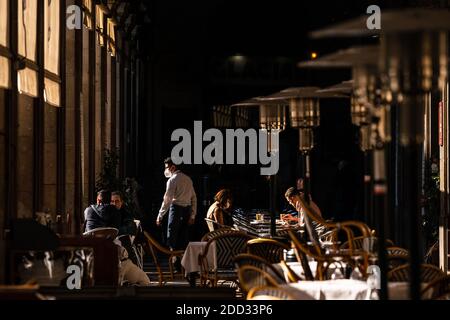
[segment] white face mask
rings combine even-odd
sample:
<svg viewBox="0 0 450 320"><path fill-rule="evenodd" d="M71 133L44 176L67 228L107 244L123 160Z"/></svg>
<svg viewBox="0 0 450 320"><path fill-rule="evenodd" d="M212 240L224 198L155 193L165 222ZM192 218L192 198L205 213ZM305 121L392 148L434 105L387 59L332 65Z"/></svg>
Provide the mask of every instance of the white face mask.
<svg viewBox="0 0 450 320"><path fill-rule="evenodd" d="M166 178L170 178L172 174L169 169L170 168L166 168L164 171L164 174Z"/></svg>

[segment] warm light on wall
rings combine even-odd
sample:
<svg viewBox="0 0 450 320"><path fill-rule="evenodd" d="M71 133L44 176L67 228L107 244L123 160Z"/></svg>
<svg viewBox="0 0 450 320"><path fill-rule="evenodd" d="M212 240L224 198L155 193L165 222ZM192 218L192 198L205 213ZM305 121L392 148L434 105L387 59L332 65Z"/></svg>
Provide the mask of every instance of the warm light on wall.
<svg viewBox="0 0 450 320"><path fill-rule="evenodd" d="M233 62L238 63L244 63L246 61L246 57L244 55L240 54L236 54L230 57L230 58Z"/></svg>

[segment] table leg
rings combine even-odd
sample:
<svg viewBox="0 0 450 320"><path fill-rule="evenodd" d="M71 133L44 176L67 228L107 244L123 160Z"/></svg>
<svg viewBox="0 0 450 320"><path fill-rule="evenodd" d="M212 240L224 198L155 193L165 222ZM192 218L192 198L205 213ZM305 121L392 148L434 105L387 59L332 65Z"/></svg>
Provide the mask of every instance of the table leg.
<svg viewBox="0 0 450 320"><path fill-rule="evenodd" d="M187 278L187 279L189 283L192 288L196 287L196 279L198 278L199 274L196 272L190 272L192 273L188 273Z"/></svg>

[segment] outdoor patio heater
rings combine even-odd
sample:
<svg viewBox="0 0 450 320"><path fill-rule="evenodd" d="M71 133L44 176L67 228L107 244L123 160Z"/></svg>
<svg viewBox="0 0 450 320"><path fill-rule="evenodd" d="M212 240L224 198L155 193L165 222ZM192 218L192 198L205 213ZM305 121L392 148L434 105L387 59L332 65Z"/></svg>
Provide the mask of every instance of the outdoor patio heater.
<svg viewBox="0 0 450 320"><path fill-rule="evenodd" d="M289 101L290 124L292 128L297 128L299 133L299 151L304 158L302 171L303 171L305 195L305 199L308 203L311 190L310 182L311 174L310 154L314 146L314 135L313 130L320 125L320 99L327 98L341 98L346 96L333 93L321 93L317 91L321 89L317 87L295 87L286 89L274 94L262 98L263 101Z"/></svg>
<svg viewBox="0 0 450 320"><path fill-rule="evenodd" d="M267 153L273 155L279 154L279 135L286 127L286 113L287 101L283 100L271 101L266 101L261 97L256 97L231 105L234 107L259 107L259 125L263 132L265 132L267 140ZM276 212L277 184L277 174L272 175L268 175L267 178L269 182L269 209L271 216L270 233L272 237L276 236Z"/></svg>
<svg viewBox="0 0 450 320"><path fill-rule="evenodd" d="M351 115L352 123L359 128L360 134L360 146L361 150L364 154L364 209L365 221L371 225L377 224L377 220L373 213L373 166L374 146L376 145L380 148L383 143L390 140L389 120L386 113L383 109L378 107L381 93L377 73L377 63L379 52L379 46L375 45L368 46L356 46L325 55L317 59L298 63L299 68L312 68L316 69L331 68L350 68L352 71L353 80L345 81L336 85L320 90L320 92L327 93L338 93L347 95L351 97Z"/></svg>
<svg viewBox="0 0 450 320"><path fill-rule="evenodd" d="M381 86L384 105L398 105L396 117L398 121L399 147L403 149L404 181L404 191L405 195L404 210L408 219L410 260L410 294L412 299L420 300L420 272L419 225L421 209L419 204L420 186L420 172L425 135L424 126L425 108L431 92L439 92L442 109L442 129L447 129L445 125L448 119L448 47L448 31L450 27L450 12L446 10L413 8L415 9L399 10L381 12L381 30L368 30L366 26L367 15L326 29L314 32L312 36L316 38L334 36L367 36L380 33L381 54L379 60L379 69L381 73ZM441 174L445 173L442 189L440 232L440 265L447 273L448 252L448 159L441 159ZM448 131L442 133L442 144L447 143ZM382 283L382 291L386 290L385 279Z"/></svg>

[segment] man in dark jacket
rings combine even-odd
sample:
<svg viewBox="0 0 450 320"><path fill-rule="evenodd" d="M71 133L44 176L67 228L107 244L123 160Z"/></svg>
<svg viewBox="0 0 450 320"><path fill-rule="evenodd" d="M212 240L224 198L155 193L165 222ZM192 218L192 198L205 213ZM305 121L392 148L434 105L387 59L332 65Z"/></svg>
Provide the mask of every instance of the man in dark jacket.
<svg viewBox="0 0 450 320"><path fill-rule="evenodd" d="M142 266L139 262L137 256L132 243L132 237L135 237L137 234L137 228L132 214L125 208L124 203L124 199L122 193L118 191L114 191L111 195L111 205L115 207L115 211L111 218L110 222L109 227L113 227L118 229L119 233L118 235L123 247L125 247L132 262L138 266Z"/></svg>
<svg viewBox="0 0 450 320"><path fill-rule="evenodd" d="M109 204L110 202L110 197L109 192L105 190L102 190L97 193L96 205L92 205L85 209L84 215L85 219L85 232L88 232L94 229L98 228L107 227L111 227L111 221L114 214L115 208Z"/></svg>
<svg viewBox="0 0 450 320"><path fill-rule="evenodd" d="M107 190L100 190L97 195L97 204L89 206L84 212L86 225L85 232L87 232L97 228L109 227L118 229L118 236L122 246L126 249L129 259L135 264L139 266L138 260L134 249L133 248L130 237L136 235L136 226L134 223L133 217L126 211L123 205L123 198L120 192L112 192L112 198Z"/></svg>
<svg viewBox="0 0 450 320"><path fill-rule="evenodd" d="M111 195L111 205L115 207L116 211L112 218L111 223L111 227L116 227L119 231L119 236L126 235L135 236L137 231L133 216L130 212L127 211L125 207L122 193L118 191L114 191Z"/></svg>

